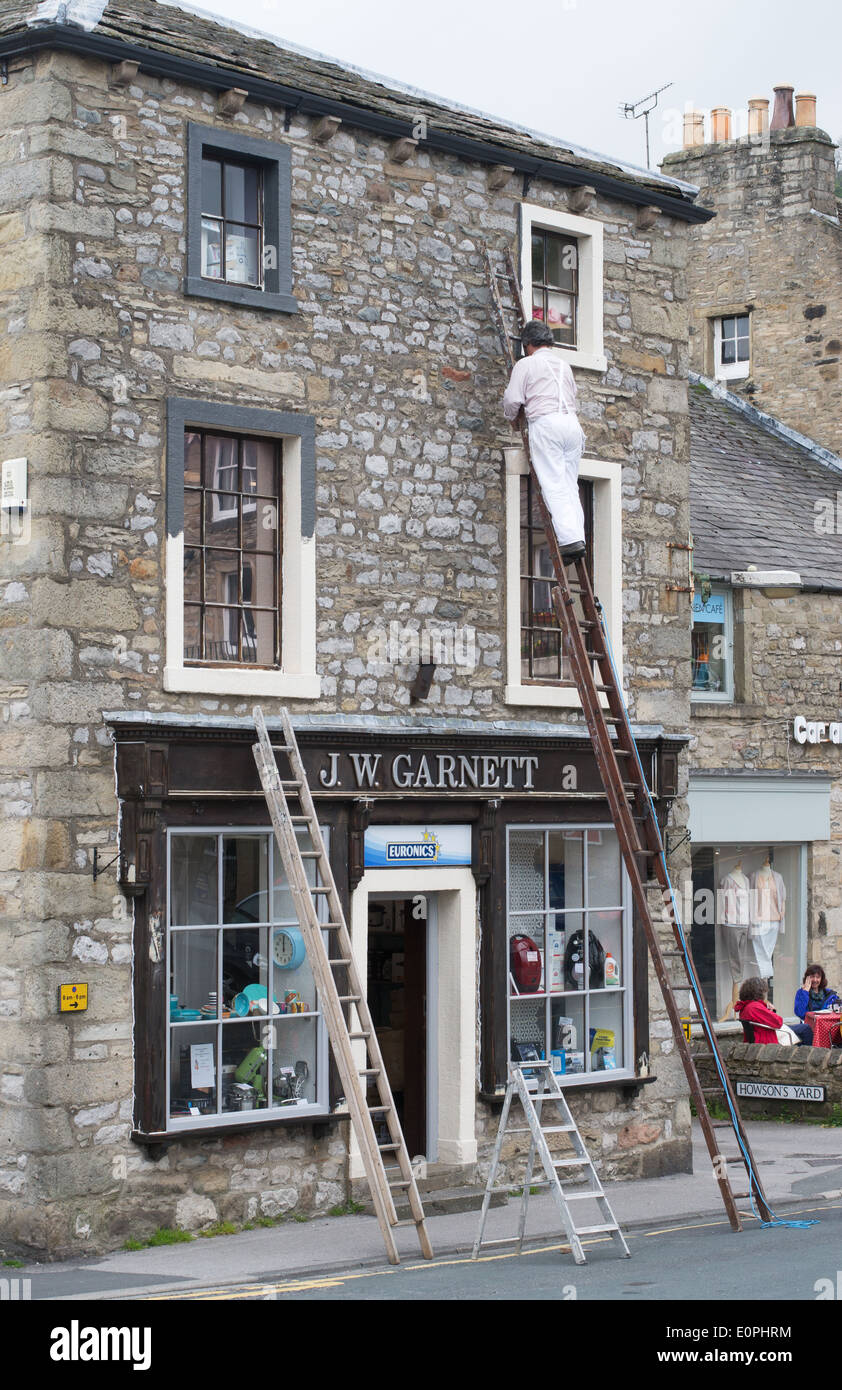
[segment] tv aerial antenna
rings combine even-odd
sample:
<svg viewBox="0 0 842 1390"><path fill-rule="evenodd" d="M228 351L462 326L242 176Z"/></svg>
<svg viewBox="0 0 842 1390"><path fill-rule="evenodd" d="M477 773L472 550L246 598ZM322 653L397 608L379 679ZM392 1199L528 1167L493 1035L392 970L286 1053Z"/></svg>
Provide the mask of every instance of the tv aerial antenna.
<svg viewBox="0 0 842 1390"><path fill-rule="evenodd" d="M626 119L637 119L643 115L645 122L646 148L646 167L650 169L649 113L657 107L659 95L674 84L668 83L635 103L619 103L619 110Z"/></svg>

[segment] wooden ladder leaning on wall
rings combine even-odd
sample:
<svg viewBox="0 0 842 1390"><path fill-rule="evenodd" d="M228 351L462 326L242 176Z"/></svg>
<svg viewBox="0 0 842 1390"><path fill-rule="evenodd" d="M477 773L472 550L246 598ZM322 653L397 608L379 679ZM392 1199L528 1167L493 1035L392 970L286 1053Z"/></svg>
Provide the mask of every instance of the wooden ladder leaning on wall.
<svg viewBox="0 0 842 1390"><path fill-rule="evenodd" d="M272 746L261 708L253 710L258 739L253 752L324 1016L331 1046L390 1263L400 1263L392 1230L400 1226L414 1225L424 1258L433 1256L419 1193L357 965L340 898L334 880L311 793L288 711L280 710L284 742ZM398 1192L406 1195L412 1215L406 1219L398 1219L393 1196ZM276 753L289 761L290 776L282 777L276 762ZM308 880L305 859L316 863L315 884ZM365 1062L361 1068L353 1044L364 1044ZM318 900L327 902L327 922L319 920ZM389 1136L385 1143L375 1130L375 1121L385 1126ZM334 971L342 974L348 986L341 994ZM328 933L337 953L327 951L322 933ZM292 813L288 801L297 801L300 811ZM377 1093L372 1104L369 1099L369 1089ZM309 841L302 849L299 837Z"/></svg>
<svg viewBox="0 0 842 1390"><path fill-rule="evenodd" d="M748 1197L762 1220L772 1220L732 1085L723 1061L675 901L655 809L632 731L601 605L594 596L586 557L572 563L575 582L570 581L532 462L526 425L521 432L553 566L552 601L573 673L629 880L673 1033L730 1224L735 1231L743 1228L736 1201ZM486 246L484 255L497 328L510 369L518 358L514 347L526 322L525 308L511 256L507 251L503 270L496 269ZM691 997L700 1020L707 1051L693 1054L683 1031L676 990ZM662 948L650 906L646 883L654 878L660 886L663 920L670 928L673 944L669 950ZM696 1059L711 1059L717 1083L703 1087L696 1065ZM734 1192L729 1177L729 1166L741 1165L746 1175L746 1190ZM730 1118L713 1120L707 1111L708 1097L720 1103ZM722 1153L722 1139L735 1143L732 1152Z"/></svg>

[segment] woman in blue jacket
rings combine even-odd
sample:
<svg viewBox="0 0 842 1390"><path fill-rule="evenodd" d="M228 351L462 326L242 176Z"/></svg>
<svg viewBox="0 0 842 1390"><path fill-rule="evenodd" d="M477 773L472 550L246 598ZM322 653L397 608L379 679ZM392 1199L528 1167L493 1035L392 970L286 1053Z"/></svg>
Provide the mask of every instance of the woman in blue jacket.
<svg viewBox="0 0 842 1390"><path fill-rule="evenodd" d="M794 1012L803 1022L793 1026L793 1030L805 1044L812 1045L812 1029L804 1021L806 1013L820 1011L840 1002L839 995L829 987L824 970L819 964L808 965L802 981L802 987L795 993Z"/></svg>

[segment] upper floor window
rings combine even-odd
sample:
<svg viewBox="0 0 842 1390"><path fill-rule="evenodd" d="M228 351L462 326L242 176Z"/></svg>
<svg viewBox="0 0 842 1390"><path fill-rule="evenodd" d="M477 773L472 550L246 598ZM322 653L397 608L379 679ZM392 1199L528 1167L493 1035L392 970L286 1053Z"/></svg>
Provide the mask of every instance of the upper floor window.
<svg viewBox="0 0 842 1390"><path fill-rule="evenodd" d="M504 697L508 704L578 709L580 702L570 662L552 603L550 581L553 575L547 542L533 481L523 448L506 448L506 681ZM592 583L602 602L615 661L622 677L622 464L583 457L580 464L580 494L585 515L585 536Z"/></svg>
<svg viewBox="0 0 842 1390"><path fill-rule="evenodd" d="M541 228L533 228L531 240L532 246L532 317L548 324L558 344L575 347L577 342L578 264L578 244L575 239Z"/></svg>
<svg viewBox="0 0 842 1390"><path fill-rule="evenodd" d="M263 286L263 182L260 167L231 162L218 155L208 155L202 160L202 223L201 272L203 277L238 284Z"/></svg>
<svg viewBox="0 0 842 1390"><path fill-rule="evenodd" d="M315 424L312 416L175 397L167 401L167 514L165 690L227 695L314 699L321 693L316 667L315 536Z"/></svg>
<svg viewBox="0 0 842 1390"><path fill-rule="evenodd" d="M186 294L230 302L249 307L294 312L298 306L292 292L291 247L291 158L288 146L190 122L188 129L188 217Z"/></svg>
<svg viewBox="0 0 842 1390"><path fill-rule="evenodd" d="M705 586L704 591L697 587L693 602L692 653L692 683L691 698L696 701L732 702L734 697L732 592L725 589Z"/></svg>
<svg viewBox="0 0 842 1390"><path fill-rule="evenodd" d="M748 377L750 370L750 314L738 314L719 317L714 320L714 374L717 379L730 380Z"/></svg>
<svg viewBox="0 0 842 1390"><path fill-rule="evenodd" d="M608 368L603 346L603 226L600 221L524 202L521 206L520 244L521 248L520 281L524 303L534 316L546 322L553 332L558 350L573 367L602 371Z"/></svg>
<svg viewBox="0 0 842 1390"><path fill-rule="evenodd" d="M536 495L536 484L530 473L520 477L521 581L521 679L524 684L531 682L574 684L570 660L552 601L551 583L554 573L545 531ZM578 485L585 518L585 536L588 553L588 567L593 581L593 482L585 480ZM582 616L577 599L576 604L578 616Z"/></svg>
<svg viewBox="0 0 842 1390"><path fill-rule="evenodd" d="M184 500L184 661L250 663L265 667L279 667L281 646L281 569L280 565L281 457L279 441L216 434L208 431L187 431L185 437Z"/></svg>

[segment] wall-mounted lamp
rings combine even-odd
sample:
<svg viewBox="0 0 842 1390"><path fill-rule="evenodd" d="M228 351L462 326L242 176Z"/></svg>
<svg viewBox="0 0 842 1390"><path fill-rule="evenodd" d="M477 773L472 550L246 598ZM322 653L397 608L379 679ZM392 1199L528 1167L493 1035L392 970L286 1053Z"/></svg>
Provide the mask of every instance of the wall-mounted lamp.
<svg viewBox="0 0 842 1390"><path fill-rule="evenodd" d="M435 663L421 663L414 681L409 691L411 704L417 703L427 698L431 688L436 668Z"/></svg>

